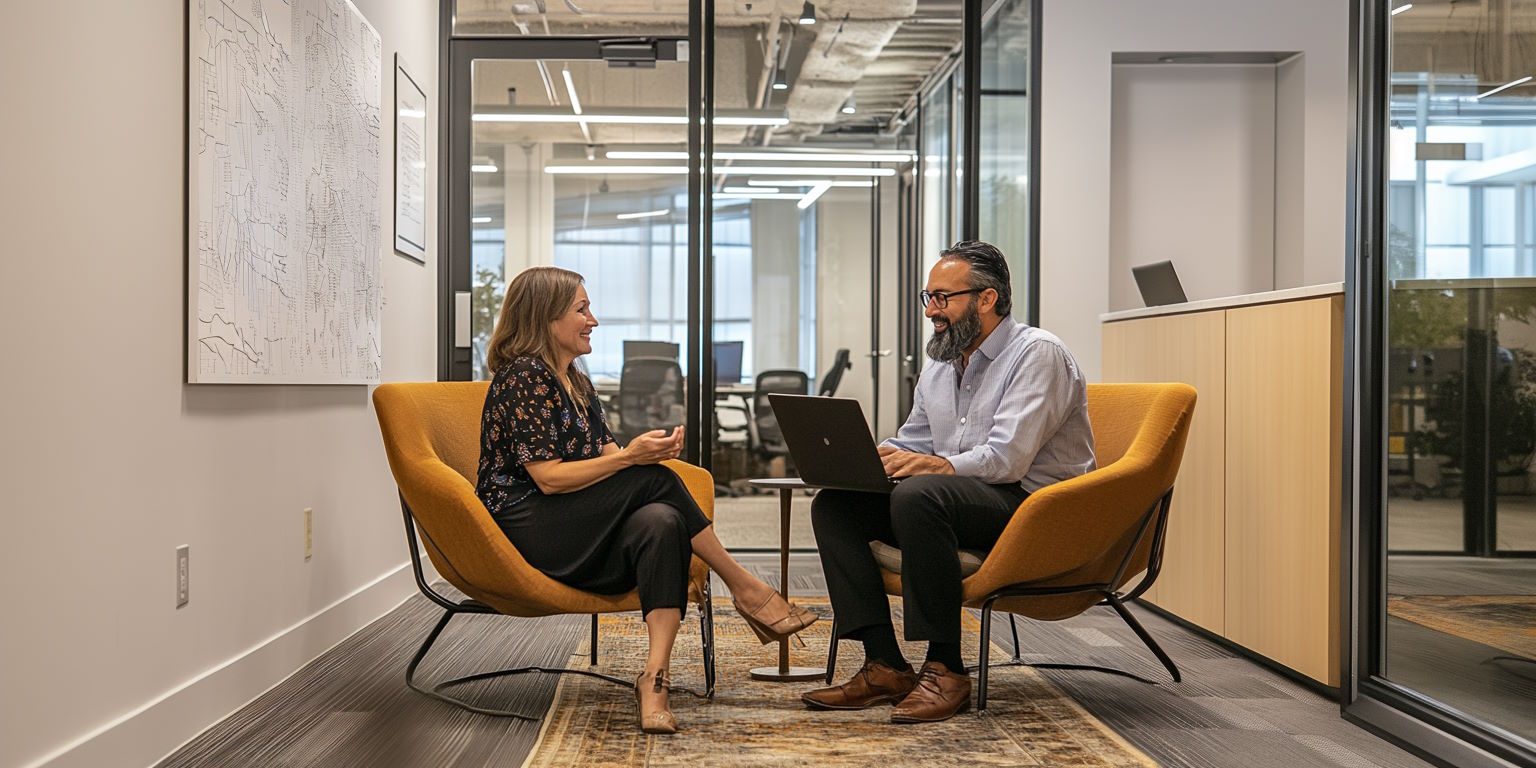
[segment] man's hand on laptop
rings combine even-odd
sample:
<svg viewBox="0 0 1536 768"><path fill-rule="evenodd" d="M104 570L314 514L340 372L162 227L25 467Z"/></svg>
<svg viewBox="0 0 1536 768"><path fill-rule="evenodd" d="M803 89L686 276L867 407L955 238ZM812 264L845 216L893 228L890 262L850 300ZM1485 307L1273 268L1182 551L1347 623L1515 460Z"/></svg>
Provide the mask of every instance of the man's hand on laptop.
<svg viewBox="0 0 1536 768"><path fill-rule="evenodd" d="M887 477L901 478L924 474L954 474L954 468L946 458L927 454L905 451L890 446L880 445L878 449Z"/></svg>

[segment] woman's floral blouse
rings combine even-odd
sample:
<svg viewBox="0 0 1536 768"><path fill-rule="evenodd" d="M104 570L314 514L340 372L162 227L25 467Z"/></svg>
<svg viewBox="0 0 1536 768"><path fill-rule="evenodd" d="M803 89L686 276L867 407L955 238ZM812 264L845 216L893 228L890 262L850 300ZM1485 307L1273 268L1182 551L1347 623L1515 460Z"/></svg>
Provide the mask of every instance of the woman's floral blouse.
<svg viewBox="0 0 1536 768"><path fill-rule="evenodd" d="M487 394L482 417L481 448L478 469L477 494L493 514L540 492L524 466L530 462L557 459L569 461L598 457L606 444L615 441L603 418L600 402L594 395L583 412L573 407L550 368L540 359L522 355L503 365L495 374Z"/></svg>

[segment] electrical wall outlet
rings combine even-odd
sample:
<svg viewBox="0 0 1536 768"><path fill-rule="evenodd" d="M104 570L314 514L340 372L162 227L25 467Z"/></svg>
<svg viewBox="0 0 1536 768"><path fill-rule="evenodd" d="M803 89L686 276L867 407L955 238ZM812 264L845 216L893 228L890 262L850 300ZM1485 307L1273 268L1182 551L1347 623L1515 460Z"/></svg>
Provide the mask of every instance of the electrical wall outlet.
<svg viewBox="0 0 1536 768"><path fill-rule="evenodd" d="M177 590L176 605L178 609L187 605L189 601L189 545L182 545L176 548L176 560Z"/></svg>
<svg viewBox="0 0 1536 768"><path fill-rule="evenodd" d="M313 513L312 508L304 508L303 513L304 543L304 558L306 561L312 558L313 540Z"/></svg>

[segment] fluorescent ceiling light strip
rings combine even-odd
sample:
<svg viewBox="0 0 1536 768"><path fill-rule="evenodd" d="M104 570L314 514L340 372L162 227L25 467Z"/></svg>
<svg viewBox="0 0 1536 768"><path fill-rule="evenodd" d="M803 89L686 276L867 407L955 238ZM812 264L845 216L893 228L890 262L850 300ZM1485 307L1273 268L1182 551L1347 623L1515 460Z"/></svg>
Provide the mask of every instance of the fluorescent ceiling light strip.
<svg viewBox="0 0 1536 768"><path fill-rule="evenodd" d="M728 186L723 188L723 193L777 193L780 191L776 186L772 187L754 187L750 186L746 187Z"/></svg>
<svg viewBox="0 0 1536 768"><path fill-rule="evenodd" d="M824 180L805 179L775 180L761 179L755 179L747 181L748 187L793 186L809 187L828 182ZM842 188L869 188L873 186L874 181L832 181L830 186Z"/></svg>
<svg viewBox="0 0 1536 768"><path fill-rule="evenodd" d="M1391 10L1390 14L1394 16L1407 11L1414 7L1412 3L1408 3Z"/></svg>
<svg viewBox="0 0 1536 768"><path fill-rule="evenodd" d="M713 169L713 175L729 176L733 175L832 176L883 177L896 175L893 168L860 168L816 167L806 168L755 166L720 166ZM667 165L630 166L592 164L588 165L558 165L548 166L544 169L547 174L592 175L687 175L688 167Z"/></svg>
<svg viewBox="0 0 1536 768"><path fill-rule="evenodd" d="M1472 98L1476 99L1481 99L1527 82L1533 79L1531 75L1510 82L1493 89L1477 95Z"/></svg>
<svg viewBox="0 0 1536 768"><path fill-rule="evenodd" d="M612 114L608 115L592 114L579 115L568 114L512 113L477 113L472 116L473 122L553 123L576 123L580 122L618 124L658 124L687 125L687 116L658 115L624 115Z"/></svg>
<svg viewBox="0 0 1536 768"><path fill-rule="evenodd" d="M716 166L712 172L717 175L811 176L839 176L876 177L895 176L895 170L890 168L818 167L732 166Z"/></svg>
<svg viewBox="0 0 1536 768"><path fill-rule="evenodd" d="M481 216L477 217L471 217L471 223L489 223L492 221L492 217L486 216Z"/></svg>
<svg viewBox="0 0 1536 768"><path fill-rule="evenodd" d="M788 119L783 117L750 117L728 116L716 116L713 120L713 124L720 125L759 126L783 126L788 124Z"/></svg>
<svg viewBox="0 0 1536 768"><path fill-rule="evenodd" d="M798 202L797 207L802 210L807 208L816 202L831 186L831 182L823 182L818 184L814 187Z"/></svg>
<svg viewBox="0 0 1536 768"><path fill-rule="evenodd" d="M517 113L476 113L471 117L474 122L549 123L639 124L668 125L687 125L686 115L630 114L609 114L587 112L582 114L529 112ZM717 116L713 122L718 125L761 126L785 126L789 121L784 117L760 116Z"/></svg>
<svg viewBox="0 0 1536 768"><path fill-rule="evenodd" d="M498 167L492 164L475 164L471 166L471 171L477 173L497 173Z"/></svg>
<svg viewBox="0 0 1536 768"><path fill-rule="evenodd" d="M686 151L607 151L604 156L609 159L620 160L685 160L689 157Z"/></svg>
<svg viewBox="0 0 1536 768"><path fill-rule="evenodd" d="M671 213L671 209L660 210L641 212L621 214L616 215L616 219L624 220L645 218L663 216L667 215Z"/></svg>
<svg viewBox="0 0 1536 768"><path fill-rule="evenodd" d="M579 102L571 75L568 68L563 68L562 74L574 114L579 116L582 115L582 109Z"/></svg>
<svg viewBox="0 0 1536 768"><path fill-rule="evenodd" d="M814 153L792 152L716 152L713 157L718 160L810 162L860 162L891 163L912 162L916 155L899 153ZM612 150L605 153L606 158L618 160L686 160L688 156L685 151L646 151Z"/></svg>
<svg viewBox="0 0 1536 768"><path fill-rule="evenodd" d="M548 166L544 169L546 174L587 175L686 175L688 171L685 166L611 166L589 165L568 165L564 166Z"/></svg>
<svg viewBox="0 0 1536 768"><path fill-rule="evenodd" d="M804 197L798 193L787 193L751 192L749 193L726 193L713 195L714 200L745 199L801 200Z"/></svg>

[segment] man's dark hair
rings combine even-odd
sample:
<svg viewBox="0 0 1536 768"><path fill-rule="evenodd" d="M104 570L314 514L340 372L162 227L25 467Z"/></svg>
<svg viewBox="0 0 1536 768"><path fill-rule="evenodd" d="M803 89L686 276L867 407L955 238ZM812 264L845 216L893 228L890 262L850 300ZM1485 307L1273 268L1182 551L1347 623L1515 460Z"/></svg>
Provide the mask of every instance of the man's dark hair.
<svg viewBox="0 0 1536 768"><path fill-rule="evenodd" d="M939 257L965 260L971 267L970 287L979 290L990 288L997 292L998 298L995 304L995 313L1001 317L1011 314L1011 286L1009 269L1003 254L993 245L980 241L959 241L943 251Z"/></svg>

